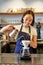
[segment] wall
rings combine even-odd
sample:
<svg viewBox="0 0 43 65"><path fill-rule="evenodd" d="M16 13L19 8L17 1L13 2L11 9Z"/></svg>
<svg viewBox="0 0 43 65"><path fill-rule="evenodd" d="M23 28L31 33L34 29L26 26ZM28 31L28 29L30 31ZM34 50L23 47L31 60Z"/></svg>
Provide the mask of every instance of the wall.
<svg viewBox="0 0 43 65"><path fill-rule="evenodd" d="M0 0L0 12L7 12L8 9L11 8L14 10L17 8L32 8L30 7L34 8L34 10L38 12L39 11L43 12L43 0ZM37 21L43 22L43 14L36 14L35 17L35 22L39 22ZM16 16L16 18L17 18L17 17Z"/></svg>
<svg viewBox="0 0 43 65"><path fill-rule="evenodd" d="M3 12L4 11L5 13L8 9L9 8L14 8L12 9L21 8L27 8L25 7L30 8L31 7L35 9L35 11L43 11L43 0L0 0L0 11Z"/></svg>

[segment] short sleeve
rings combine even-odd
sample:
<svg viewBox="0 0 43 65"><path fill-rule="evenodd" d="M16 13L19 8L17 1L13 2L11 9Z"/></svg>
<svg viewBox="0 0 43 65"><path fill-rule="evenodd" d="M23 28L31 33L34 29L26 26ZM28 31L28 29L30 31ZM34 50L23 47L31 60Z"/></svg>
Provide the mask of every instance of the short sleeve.
<svg viewBox="0 0 43 65"><path fill-rule="evenodd" d="M32 27L31 30L32 35L38 36L37 35L37 33L36 28Z"/></svg>
<svg viewBox="0 0 43 65"><path fill-rule="evenodd" d="M34 30L34 35L38 36L37 35L37 32L35 28Z"/></svg>

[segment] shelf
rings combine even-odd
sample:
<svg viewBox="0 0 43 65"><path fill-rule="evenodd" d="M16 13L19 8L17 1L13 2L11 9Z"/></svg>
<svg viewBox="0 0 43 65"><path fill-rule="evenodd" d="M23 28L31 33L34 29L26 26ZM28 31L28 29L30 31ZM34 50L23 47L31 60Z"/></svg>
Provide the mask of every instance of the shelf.
<svg viewBox="0 0 43 65"><path fill-rule="evenodd" d="M43 12L35 12L35 14L43 14Z"/></svg>
<svg viewBox="0 0 43 65"><path fill-rule="evenodd" d="M0 12L0 15L12 15L23 14L25 12ZM33 12L36 14L43 14L43 12Z"/></svg>
<svg viewBox="0 0 43 65"><path fill-rule="evenodd" d="M14 15L19 14L23 14L23 12L0 12L0 15Z"/></svg>
<svg viewBox="0 0 43 65"><path fill-rule="evenodd" d="M21 23L22 22L18 23L0 23L0 25L6 25L10 24L15 25L20 25ZM36 24L37 24L37 22L33 23ZM42 24L43 26L43 23L39 23Z"/></svg>

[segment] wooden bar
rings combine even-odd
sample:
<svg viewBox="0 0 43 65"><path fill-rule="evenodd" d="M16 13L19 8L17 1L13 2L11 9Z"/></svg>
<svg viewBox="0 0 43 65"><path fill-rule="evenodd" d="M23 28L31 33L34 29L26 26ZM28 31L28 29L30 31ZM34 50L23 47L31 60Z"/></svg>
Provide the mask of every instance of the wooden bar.
<svg viewBox="0 0 43 65"><path fill-rule="evenodd" d="M17 54L2 54L1 57L1 63L5 64L9 63L7 64L11 64L22 65L43 65L43 54L31 54L31 60L25 61L23 61L19 59L19 55Z"/></svg>

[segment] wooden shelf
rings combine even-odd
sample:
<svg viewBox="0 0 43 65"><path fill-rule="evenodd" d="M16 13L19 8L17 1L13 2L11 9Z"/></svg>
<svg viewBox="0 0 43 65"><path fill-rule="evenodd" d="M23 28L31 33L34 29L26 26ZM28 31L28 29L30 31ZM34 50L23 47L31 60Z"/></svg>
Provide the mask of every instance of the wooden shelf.
<svg viewBox="0 0 43 65"><path fill-rule="evenodd" d="M35 12L35 14L43 14L43 12Z"/></svg>
<svg viewBox="0 0 43 65"><path fill-rule="evenodd" d="M14 15L19 14L23 14L23 12L0 12L0 15Z"/></svg>
<svg viewBox="0 0 43 65"><path fill-rule="evenodd" d="M0 12L0 15L12 15L23 14L25 12ZM33 12L36 14L43 14L43 12Z"/></svg>

